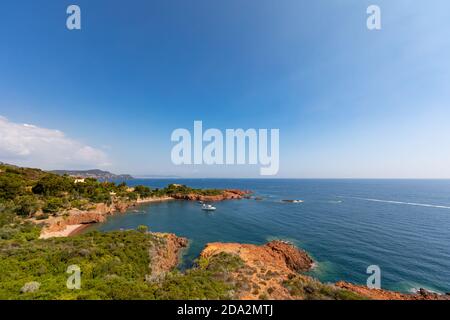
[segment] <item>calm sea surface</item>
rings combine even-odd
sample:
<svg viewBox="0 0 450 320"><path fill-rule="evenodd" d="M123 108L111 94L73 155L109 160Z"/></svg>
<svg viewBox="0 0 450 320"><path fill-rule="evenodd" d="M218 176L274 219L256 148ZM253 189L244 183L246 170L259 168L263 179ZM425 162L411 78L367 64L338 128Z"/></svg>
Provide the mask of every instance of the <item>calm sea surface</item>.
<svg viewBox="0 0 450 320"><path fill-rule="evenodd" d="M378 265L381 269L382 288L406 291L421 287L440 292L450 292L450 180L276 180L246 179L179 179L175 180L147 179L129 181L130 185L142 184L153 187L163 187L170 183L180 183L199 188L235 188L253 190L256 196L261 196L263 200L236 200L216 203L217 211L210 213L202 211L198 202L177 201L149 204L131 209L128 214L111 216L105 223L92 226L86 231L95 229L104 231L135 228L139 225L148 225L151 231L172 232L190 239L190 247L185 253L181 268L189 267L207 242L221 241L262 244L273 239L287 239L309 252L319 264L312 274L323 281L335 281L342 280L365 284L367 277L366 270L369 265ZM303 203L282 203L281 199L302 199Z"/></svg>

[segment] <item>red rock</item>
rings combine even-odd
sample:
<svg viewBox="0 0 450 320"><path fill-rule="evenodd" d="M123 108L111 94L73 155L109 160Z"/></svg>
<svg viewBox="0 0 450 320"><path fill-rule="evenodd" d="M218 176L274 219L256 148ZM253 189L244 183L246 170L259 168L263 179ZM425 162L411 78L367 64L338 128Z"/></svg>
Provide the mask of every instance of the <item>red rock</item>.
<svg viewBox="0 0 450 320"><path fill-rule="evenodd" d="M173 198L182 200L199 201L204 201L211 202L227 200L236 199L241 199L246 195L252 192L234 189L226 189L219 195L201 195L193 193L191 194L176 194L172 195Z"/></svg>

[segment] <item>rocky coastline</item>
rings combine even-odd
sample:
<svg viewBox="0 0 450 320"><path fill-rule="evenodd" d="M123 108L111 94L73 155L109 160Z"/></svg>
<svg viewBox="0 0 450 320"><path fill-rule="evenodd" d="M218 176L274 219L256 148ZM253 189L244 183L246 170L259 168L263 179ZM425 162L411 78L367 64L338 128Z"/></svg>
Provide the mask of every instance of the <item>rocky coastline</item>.
<svg viewBox="0 0 450 320"><path fill-rule="evenodd" d="M380 289L374 289L341 281L334 284L324 284L304 273L314 268L314 261L306 252L285 241L276 240L263 245L242 244L236 243L208 243L200 255L206 258L224 253L238 256L244 262L244 266L234 272L230 275L234 282L239 283L235 298L244 300L265 299L285 300L304 299L358 299L381 300L450 300L450 294L437 294L420 288L417 293L409 294Z"/></svg>
<svg viewBox="0 0 450 320"><path fill-rule="evenodd" d="M224 189L221 194L217 195L205 195L193 193L185 194L181 194L175 193L177 194L172 195L172 198L180 200L198 201L211 202L241 199L250 194L252 192L247 190L229 189Z"/></svg>
<svg viewBox="0 0 450 320"><path fill-rule="evenodd" d="M415 293L408 294L392 291L380 289L370 289L364 286L352 284L344 281L338 281L335 285L340 288L348 290L362 295L373 300L450 300L450 294L438 294L427 290L423 288L421 288Z"/></svg>
<svg viewBox="0 0 450 320"><path fill-rule="evenodd" d="M233 298L244 300L267 299L287 300L300 299L345 299L349 297L353 299L392 300L450 300L450 295L433 293L421 288L417 293L409 294L380 289L372 289L342 281L332 284L324 284L304 273L314 268L314 260L303 250L299 249L289 242L280 240L275 240L262 245L217 242L207 244L201 253L199 258L209 258L222 253L238 256L244 263L243 267L232 272L229 276L233 282L239 284ZM173 194L169 196L146 198L140 198L134 201L114 201L110 204L99 203L94 205L88 210L71 209L58 216L34 222L44 224L40 238L65 237L75 235L91 224L104 222L108 216L116 214L123 214L130 208L147 203L178 200L211 202L246 198L251 192L229 188L218 195L186 194ZM161 247L149 249L149 254L152 258L151 272L148 276L148 281L160 281L164 278L166 273L174 269L179 263L182 250L188 246L188 240L174 234L160 233L151 233L165 244Z"/></svg>
<svg viewBox="0 0 450 320"><path fill-rule="evenodd" d="M246 191L234 189L227 189L216 195L205 195L192 193L190 194L175 194L168 196L144 198L140 198L134 201L124 201L118 200L114 201L110 204L100 203L92 205L90 209L86 210L82 210L74 208L70 209L55 217L50 217L43 220L33 220L33 222L43 225L40 238L45 239L53 237L62 237L75 235L91 224L105 222L108 216L120 213L123 214L130 208L143 204L166 201L178 200L211 202L241 199L252 192Z"/></svg>
<svg viewBox="0 0 450 320"><path fill-rule="evenodd" d="M156 237L162 240L166 244L163 246L153 247L149 249L149 255L152 263L149 266L150 274L146 276L146 281L152 282L156 281L157 282L162 280L166 275L166 274L172 270L180 263L182 251L188 246L188 239L176 235L171 233L151 233Z"/></svg>
<svg viewBox="0 0 450 320"><path fill-rule="evenodd" d="M236 299L251 300L260 299L261 293L268 294L267 299L292 299L287 289L283 287L282 282L288 279L289 275L310 270L313 266L313 259L304 251L296 248L288 242L276 240L260 246L251 244L229 243L208 243L200 255L205 258L224 253L238 256L244 263L244 267L236 271L231 274L233 281L240 284L239 289L236 293Z"/></svg>

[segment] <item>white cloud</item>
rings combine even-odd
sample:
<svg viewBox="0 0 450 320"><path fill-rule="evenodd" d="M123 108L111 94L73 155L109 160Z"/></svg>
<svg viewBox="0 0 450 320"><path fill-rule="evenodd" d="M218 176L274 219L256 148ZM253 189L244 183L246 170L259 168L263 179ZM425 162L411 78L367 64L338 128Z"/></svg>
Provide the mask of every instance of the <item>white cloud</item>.
<svg viewBox="0 0 450 320"><path fill-rule="evenodd" d="M109 165L107 156L103 151L84 144L65 136L62 131L38 127L30 124L22 124L11 122L7 118L0 116L0 161L26 166L38 167L46 169L71 168L85 168L104 167Z"/></svg>

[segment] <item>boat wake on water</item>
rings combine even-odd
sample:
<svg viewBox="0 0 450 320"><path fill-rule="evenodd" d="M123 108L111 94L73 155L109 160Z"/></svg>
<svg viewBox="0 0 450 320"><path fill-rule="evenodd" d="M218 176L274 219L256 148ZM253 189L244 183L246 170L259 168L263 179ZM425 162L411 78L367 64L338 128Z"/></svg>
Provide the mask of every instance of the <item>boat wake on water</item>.
<svg viewBox="0 0 450 320"><path fill-rule="evenodd" d="M439 205L427 204L420 203L406 202L397 201L389 200L374 199L370 198L353 197L339 196L341 198L348 198L362 200L367 201L378 202L395 204L408 205L414 206L429 207L433 208L450 209L450 206Z"/></svg>

